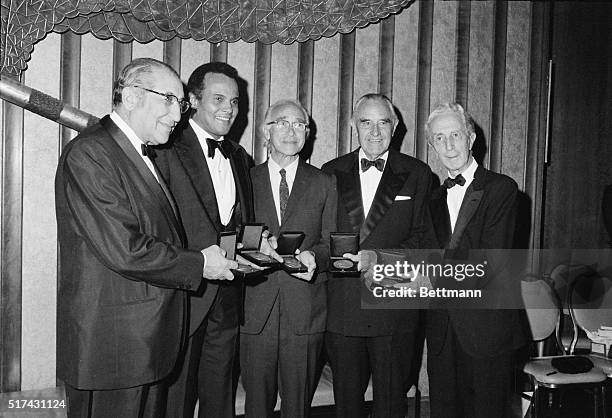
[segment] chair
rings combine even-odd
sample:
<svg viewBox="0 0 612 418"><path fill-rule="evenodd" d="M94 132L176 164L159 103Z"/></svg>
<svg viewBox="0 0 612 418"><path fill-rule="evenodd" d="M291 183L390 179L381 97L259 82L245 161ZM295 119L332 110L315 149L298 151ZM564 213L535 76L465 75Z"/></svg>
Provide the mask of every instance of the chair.
<svg viewBox="0 0 612 418"><path fill-rule="evenodd" d="M562 373L552 366L552 360L558 356L543 356L542 342L554 333L556 345L560 352L565 354L559 338L559 320L561 312L558 298L550 284L543 280L521 281L521 291L534 342L538 343L538 356L531 359L525 364L523 371L529 376L534 388L532 400L532 416L536 418L540 416L540 407L543 391L549 394L556 390L580 387L593 389L594 409L594 417L599 418L599 410L602 384L606 379L606 375L600 368L596 367L585 373L573 374ZM603 413L605 418L605 405L602 405L604 409Z"/></svg>
<svg viewBox="0 0 612 418"><path fill-rule="evenodd" d="M612 338L599 337L598 332L602 326L612 327L612 280L596 273L591 274L584 274L576 278L570 289L569 298L569 305L571 317L576 325L585 332L592 341L603 345L603 355L591 354L590 357L596 367L601 368L608 378L612 378L612 359L607 356L612 354ZM602 387L602 394L604 413L605 418L606 404L606 386L605 383ZM573 342L571 350L575 347Z"/></svg>

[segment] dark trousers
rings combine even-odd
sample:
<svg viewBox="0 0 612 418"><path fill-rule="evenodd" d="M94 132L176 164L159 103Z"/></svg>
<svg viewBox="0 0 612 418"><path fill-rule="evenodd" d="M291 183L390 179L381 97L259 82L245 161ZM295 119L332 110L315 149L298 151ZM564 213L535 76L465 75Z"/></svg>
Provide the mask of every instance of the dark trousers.
<svg viewBox="0 0 612 418"><path fill-rule="evenodd" d="M163 408L166 395L167 385L163 382L130 388L113 390L81 390L66 384L66 392L68 404L67 418L161 418L164 413Z"/></svg>
<svg viewBox="0 0 612 418"><path fill-rule="evenodd" d="M333 389L336 407L336 417L341 418L355 418L365 416L364 407L364 396L371 374L373 387L373 418L389 418L404 417L406 413L406 398L415 342L415 333L405 333L387 336L361 337L345 336L337 333L327 332L325 343L333 374Z"/></svg>
<svg viewBox="0 0 612 418"><path fill-rule="evenodd" d="M324 333L296 335L292 327L291 319L281 314L281 297L278 295L266 324L260 334L252 334L240 333L240 351L242 382L246 392L245 407L245 417L250 418L273 417L278 393L281 399L281 417L292 418L300 418L309 416L310 407L316 386L317 361L321 353Z"/></svg>
<svg viewBox="0 0 612 418"><path fill-rule="evenodd" d="M183 360L177 366L168 391L168 401L166 411L166 418L193 418L195 406L199 398L198 418L230 418L234 416L233 377L234 360L237 347L239 320L239 313L241 309L241 289L236 286L220 286L214 302L202 324L188 340Z"/></svg>
<svg viewBox="0 0 612 418"><path fill-rule="evenodd" d="M449 328L441 352L437 354L431 354L428 349L427 365L429 380L429 390L431 418L488 418L492 417L501 418L509 416L510 408L510 397L512 386L512 370L513 356L512 351L506 351L490 357L475 357L465 352L460 345L454 332Z"/></svg>

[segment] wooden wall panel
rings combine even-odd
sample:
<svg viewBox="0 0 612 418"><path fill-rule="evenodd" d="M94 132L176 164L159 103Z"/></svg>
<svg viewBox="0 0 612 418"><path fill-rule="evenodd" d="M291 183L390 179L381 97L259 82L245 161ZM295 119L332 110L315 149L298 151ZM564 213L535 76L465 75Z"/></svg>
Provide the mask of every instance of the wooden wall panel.
<svg viewBox="0 0 612 418"><path fill-rule="evenodd" d="M54 208L54 175L60 151L59 125L27 111L24 116L23 181L23 245L22 249L23 265L22 288L22 376L21 389L26 390L42 387L50 387L55 385L55 368L50 366L55 364L55 322L57 282L57 250L56 225ZM60 80L60 34L51 34L45 41L45 48L32 56L24 82L33 88L55 97L59 96Z"/></svg>
<svg viewBox="0 0 612 418"><path fill-rule="evenodd" d="M271 79L270 94L270 104L282 99L288 99L297 100L297 83L298 75L297 71L298 65L298 43L288 45L276 44L272 45L271 66L270 81Z"/></svg>
<svg viewBox="0 0 612 418"><path fill-rule="evenodd" d="M485 164L509 173L522 185L529 183L529 193L542 192L525 173L529 109L539 109L537 89L543 87L530 74L530 59L542 59L544 53L534 55L529 41L532 37L532 3L483 1L477 2L434 1L416 2L383 24L370 25L349 34L320 39L309 46L248 43L243 42L212 44L202 41L176 39L142 45L95 39L90 35L80 36L80 63L78 77L65 74L66 94L84 110L100 117L111 110L112 79L131 58L149 56L165 60L177 68L184 83L196 67L211 60L228 61L246 82L246 103L239 117L243 130L240 142L260 163L266 156L257 125L271 101L301 97L306 107L311 100L311 114L316 127L310 162L318 166L357 147L357 141L352 136L349 123L354 101L363 94L380 91L391 96L403 121L402 151L428 162L440 177L447 176L426 144L423 127L431 108L440 101L463 99L481 128L485 142ZM2 297L8 295L11 303L21 305L20 285L23 285L23 355L20 359L22 369L11 370L12 381L21 381L21 371L25 387L45 386L54 378L54 318L56 260L54 215L52 210L40 216L33 208L53 208L52 181L61 140L58 126L26 112L23 134L20 125L21 111L3 103L3 149L2 216ZM58 97L61 65L59 35L52 35L36 45L31 64L24 77L26 84ZM533 128L529 156L532 169L541 152L537 145L542 130ZM16 346L14 351L3 350L2 367L8 367L21 348ZM1 336L13 335L21 329L19 325L11 329L3 325ZM21 160L23 164L24 207L21 211ZM3 298L2 315L13 315ZM40 365L41 343L47 363ZM81 79L75 96L74 78ZM73 58L79 55L76 47Z"/></svg>
<svg viewBox="0 0 612 418"><path fill-rule="evenodd" d="M311 163L318 167L337 155L337 129L338 83L338 73L337 69L339 65L339 37L325 38L315 43L314 54L313 89L317 93L313 95L312 118L316 126Z"/></svg>
<svg viewBox="0 0 612 418"><path fill-rule="evenodd" d="M146 44L141 44L137 42L133 43L132 50L132 59L148 57L163 61L163 47L164 43L158 40L154 40Z"/></svg>
<svg viewBox="0 0 612 418"><path fill-rule="evenodd" d="M255 54L254 44L240 42L234 43L228 45L228 63L232 65L238 70L238 74L248 83L247 88L247 95L248 109L241 109L241 112L247 112L248 117L246 126L241 138L240 143L252 156L254 152L253 132L254 128L252 118L254 103L254 91L255 85L253 81Z"/></svg>
<svg viewBox="0 0 612 418"><path fill-rule="evenodd" d="M83 110L96 116L101 117L110 112L112 104L112 94L113 72L112 62L113 58L113 42L100 40L88 34L82 36L81 49L81 74L80 103Z"/></svg>
<svg viewBox="0 0 612 418"><path fill-rule="evenodd" d="M418 60L418 21L420 1L396 16L395 27L393 85L393 102L405 127L405 132L401 146L401 151L412 156L416 155L415 141L416 87Z"/></svg>
<svg viewBox="0 0 612 418"><path fill-rule="evenodd" d="M525 65L529 60L529 51L530 31L530 18L531 6L529 2L524 1L518 2L508 2L507 44L506 69L505 92L503 137L501 146L503 153L500 172L509 175L524 189L524 178L527 125L527 106L529 94L529 65Z"/></svg>
<svg viewBox="0 0 612 418"><path fill-rule="evenodd" d="M196 41L192 39L186 39L181 41L181 63L180 76L185 84L192 72L200 65L210 61L210 43L203 41Z"/></svg>
<svg viewBox="0 0 612 418"><path fill-rule="evenodd" d="M471 2L470 18L472 23L470 27L469 63L467 99L466 107L475 120L476 124L481 130L479 139L483 148L488 149L491 132L490 117L491 113L493 61L494 18L495 8L493 2ZM476 144L478 148L481 144Z"/></svg>

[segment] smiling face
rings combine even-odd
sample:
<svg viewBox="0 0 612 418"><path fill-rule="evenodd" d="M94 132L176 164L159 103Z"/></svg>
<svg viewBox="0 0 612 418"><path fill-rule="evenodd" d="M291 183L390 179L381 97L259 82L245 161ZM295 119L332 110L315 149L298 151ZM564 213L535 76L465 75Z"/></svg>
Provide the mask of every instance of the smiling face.
<svg viewBox="0 0 612 418"><path fill-rule="evenodd" d="M375 160L388 150L393 134L397 125L397 120L388 105L382 100L369 99L362 102L355 111L353 117L351 124L354 130L357 134L360 145L368 159Z"/></svg>
<svg viewBox="0 0 612 418"><path fill-rule="evenodd" d="M168 102L164 97L133 86L128 86L122 91L123 105L127 112L125 116L126 121L140 139L147 144L156 145L166 143L171 132L179 121L181 116L179 104ZM180 100L183 99L183 86L179 78L169 71L162 68L155 68L147 75L142 77L146 88L165 94L172 94Z"/></svg>
<svg viewBox="0 0 612 418"><path fill-rule="evenodd" d="M193 93L189 94L191 106L195 111L191 118L201 127L216 139L228 133L238 113L238 86L235 80L223 74L210 72L206 74L203 82L204 86L198 99Z"/></svg>
<svg viewBox="0 0 612 418"><path fill-rule="evenodd" d="M467 169L471 162L471 149L476 137L474 133L469 134L459 114L449 111L450 112L441 113L432 118L429 124L430 137L429 141L438 155L441 162L453 177Z"/></svg>
<svg viewBox="0 0 612 418"><path fill-rule="evenodd" d="M264 132L265 137L269 142L271 157L278 163L287 157L296 157L304 146L307 131L296 128L292 125L295 123L301 123L307 126L309 121L300 108L290 103L277 107L269 116L269 122L283 120L289 122L286 126L275 124L265 125Z"/></svg>

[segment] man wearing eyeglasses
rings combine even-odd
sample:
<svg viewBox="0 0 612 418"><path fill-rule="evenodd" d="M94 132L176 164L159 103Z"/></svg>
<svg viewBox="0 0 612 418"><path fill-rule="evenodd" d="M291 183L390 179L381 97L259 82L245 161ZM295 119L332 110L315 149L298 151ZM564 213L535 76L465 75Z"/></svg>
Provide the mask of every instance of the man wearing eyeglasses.
<svg viewBox="0 0 612 418"><path fill-rule="evenodd" d="M219 232L235 231L242 223L254 221L251 185L249 175L252 159L240 145L226 138L239 112L239 79L236 69L223 62L213 62L198 66L188 80L189 98L192 110L187 125L174 136L171 148L159 149L159 165L176 200L185 229L189 248L200 248L216 247ZM199 399L199 417L225 418L234 416L233 387L233 372L243 301L243 282L237 281L207 280L190 294L190 317L189 336L183 360L176 369L168 397L167 417L193 417L196 403ZM228 261L217 260L221 265Z"/></svg>
<svg viewBox="0 0 612 418"><path fill-rule="evenodd" d="M282 236L283 232L295 231L306 234L296 257L308 268L308 272L289 274L281 270L267 275L263 281L247 283L245 297L245 324L241 327L240 354L242 381L246 392L245 416L256 418L273 416L278 392L281 399L281 417L294 418L307 417L316 386L315 375L318 357L321 353L326 321L326 292L330 234L335 228L337 198L335 179L299 158L309 132L309 114L299 103L291 100L281 100L268 108L261 131L269 149L269 160L251 170L254 195L256 221L265 223L276 237Z"/></svg>
<svg viewBox="0 0 612 418"><path fill-rule="evenodd" d="M174 200L152 157L149 146L165 143L187 106L184 101L182 83L174 70L160 61L145 58L134 60L121 71L113 90L113 112L98 123L84 131L64 148L58 165L55 186L60 262L58 302L58 375L66 384L69 417L158 417L162 415L168 376L179 358L186 324L186 290L199 288L203 277L222 279L231 278L230 268L236 268L236 262L225 260L219 247L184 249L186 242Z"/></svg>
<svg viewBox="0 0 612 418"><path fill-rule="evenodd" d="M360 148L325 164L321 170L336 176L338 185L338 204L337 221L338 231L360 233L360 250L410 248L429 248L433 235L427 205L432 173L427 165L411 157L389 148L398 120L390 100L381 94L367 94L356 101L351 122L353 134L359 140ZM333 373L333 386L337 417L356 417L364 415L364 396L371 374L373 386L373 415L377 417L405 417L407 383L415 346L415 335L419 321L419 310L399 310L361 309L361 291L367 291L358 274L354 276L330 278L328 286L328 314L326 346ZM359 253L353 259L360 262L360 268L367 268Z"/></svg>

